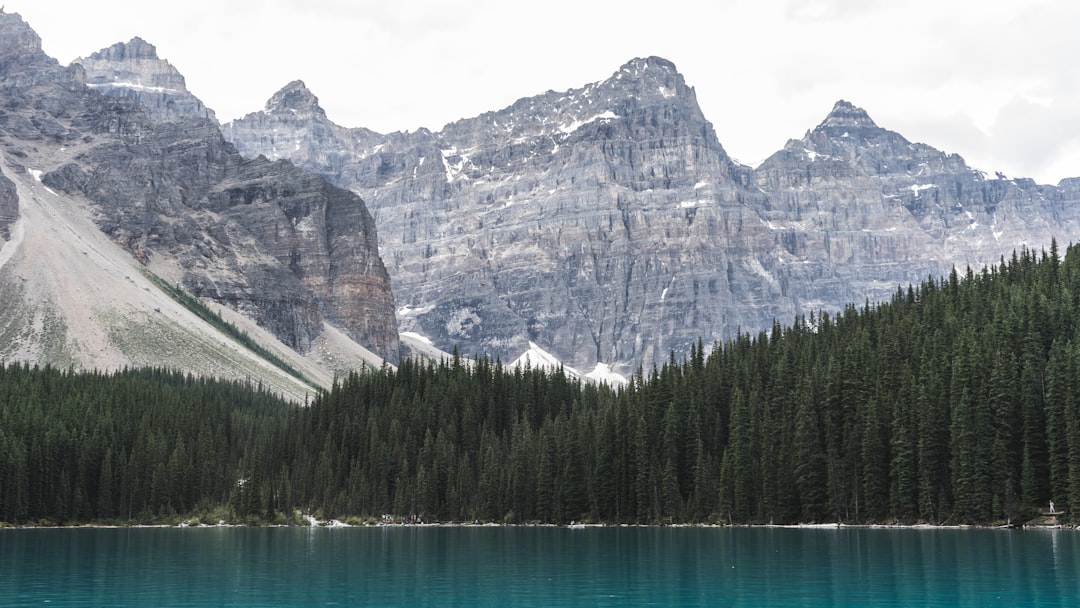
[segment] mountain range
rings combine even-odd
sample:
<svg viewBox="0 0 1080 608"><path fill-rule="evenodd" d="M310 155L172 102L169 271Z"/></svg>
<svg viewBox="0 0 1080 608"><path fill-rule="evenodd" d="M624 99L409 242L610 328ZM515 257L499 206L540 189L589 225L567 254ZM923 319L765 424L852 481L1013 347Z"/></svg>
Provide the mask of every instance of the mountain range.
<svg viewBox="0 0 1080 608"><path fill-rule="evenodd" d="M182 75L141 38L117 44L63 66L43 53L39 37L18 15L0 14L0 359L90 368L157 365L262 382L297 399L346 370L414 354L490 355L508 363L559 364L609 380L687 353L699 339L707 343L855 303L885 299L899 288L958 267L991 265L1021 246L1039 248L1080 235L1080 178L1044 185L969 168L962 159L878 126L865 110L845 101L837 102L822 122L754 168L730 158L675 64L657 57L632 59L604 81L524 98L506 108L445 125L442 129L385 134L334 124L302 81L290 82L262 110L223 125L186 87ZM254 352L185 298L184 293L264 348ZM267 362L266 350L286 365Z"/></svg>
<svg viewBox="0 0 1080 608"><path fill-rule="evenodd" d="M524 98L506 108L448 124L441 130L383 134L333 124L301 80L290 83L271 98L264 109L223 125L223 134L245 155L290 160L365 198L377 223L381 251L394 287L400 331L425 337L440 348L485 353L508 361L539 349L578 369L605 368L624 375L686 353L700 337L707 343L842 306L884 300L900 287L965 266L983 267L1021 247L1046 248L1054 237L1067 242L1080 233L1080 179L1049 186L972 169L962 159L878 126L865 110L839 100L822 122L754 168L739 164L727 154L684 78L670 61L651 56L631 60L605 80L579 88Z"/></svg>

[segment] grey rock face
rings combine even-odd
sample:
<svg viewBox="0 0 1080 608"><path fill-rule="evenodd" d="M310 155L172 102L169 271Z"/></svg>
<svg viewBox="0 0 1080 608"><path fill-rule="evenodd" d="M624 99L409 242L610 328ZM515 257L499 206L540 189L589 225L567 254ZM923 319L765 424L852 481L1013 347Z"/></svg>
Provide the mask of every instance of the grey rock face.
<svg viewBox="0 0 1080 608"><path fill-rule="evenodd" d="M251 295L272 294L280 290L274 286L298 283L301 288L297 293L314 295L314 306L284 306L285 310L297 310L282 329L294 336L300 350L305 350L311 338L321 330L321 320L325 319L387 359L397 360L397 334L394 321L394 307L388 277L379 255L374 221L356 195L328 184L322 177L303 171L284 161L271 162L259 159L242 164L207 194L209 209L241 227L256 238L260 252L277 262L261 273L259 284L251 285ZM250 249L242 242L230 244L227 232L221 246L234 255L245 256ZM266 308L272 310L282 306L272 301ZM217 283L208 281L205 288Z"/></svg>
<svg viewBox="0 0 1080 608"><path fill-rule="evenodd" d="M11 29L30 42L12 46L6 36L0 52L0 142L8 159L26 158L42 171L41 180L47 187L92 201L98 227L145 264L154 261L180 269L183 285L198 296L208 297L248 315L294 349L304 352L328 321L377 354L395 361L399 350L389 279L378 253L374 222L360 198L284 161L246 160L222 137L212 115L203 115L157 94L105 96L88 86L82 65L62 68L34 48L32 32L17 16L0 14L0 33ZM95 74L106 74L114 61L117 74L140 73L154 86L183 86L172 68L163 71L151 46L137 40L95 54ZM0 186L0 224L5 208Z"/></svg>
<svg viewBox="0 0 1080 608"><path fill-rule="evenodd" d="M157 121L169 121L187 118L199 118L215 120L214 113L186 89L185 78L168 62L158 58L155 47L137 37L126 43L119 43L73 62L82 66L86 74L87 86L113 97L131 99Z"/></svg>
<svg viewBox="0 0 1080 608"><path fill-rule="evenodd" d="M19 217L18 199L15 184L0 171L0 238L7 240L11 238L10 227Z"/></svg>
<svg viewBox="0 0 1080 608"><path fill-rule="evenodd" d="M580 370L602 361L624 373L665 360L671 350L684 355L699 336L710 342L792 320L798 315L888 298L900 286L948 273L953 265L989 265L1020 246L1047 247L1052 236L1067 242L1080 233L1076 183L1054 187L984 175L967 167L963 160L877 126L865 111L841 100L818 127L788 144L755 170L730 160L698 106L693 91L670 62L655 57L630 61L606 80L577 89L525 98L507 108L447 125L440 131L379 135L363 129L346 129L330 122L302 83L290 83L264 110L224 126L223 133L246 155L288 159L364 196L379 227L381 250L394 284L400 330L421 332L441 348L515 358L533 341Z"/></svg>
<svg viewBox="0 0 1080 608"><path fill-rule="evenodd" d="M632 362L666 357L669 348L687 349L702 331L694 318L711 317L714 324L738 327L742 320L724 304L734 299L726 276L703 276L697 268L686 268L685 259L726 269L728 251L709 234L718 225L741 222L740 181L749 182L750 171L731 162L699 110L693 92L668 61L654 58L631 61L605 82L562 93L550 92L499 111L446 126L442 132L397 133L383 136L334 126L316 111L297 121L295 108L269 103L267 109L222 128L248 154L284 155L377 202L371 207L382 234L381 249L395 286L401 329L421 332L443 348L514 358L535 341L577 366L599 361ZM740 284L736 289L760 289Z"/></svg>

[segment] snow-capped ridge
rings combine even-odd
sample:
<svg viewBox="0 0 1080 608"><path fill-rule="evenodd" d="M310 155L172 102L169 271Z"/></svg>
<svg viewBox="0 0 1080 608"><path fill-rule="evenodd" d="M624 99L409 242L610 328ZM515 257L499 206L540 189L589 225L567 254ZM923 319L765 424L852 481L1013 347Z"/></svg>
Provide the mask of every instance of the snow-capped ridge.
<svg viewBox="0 0 1080 608"><path fill-rule="evenodd" d="M683 77L678 71L674 63L661 57L652 56L645 58L635 58L626 63L607 80L593 85L587 85L583 91L590 96L609 97L619 97L629 94L638 102L678 103L678 98L683 98L686 102L695 103L693 88L686 85Z"/></svg>

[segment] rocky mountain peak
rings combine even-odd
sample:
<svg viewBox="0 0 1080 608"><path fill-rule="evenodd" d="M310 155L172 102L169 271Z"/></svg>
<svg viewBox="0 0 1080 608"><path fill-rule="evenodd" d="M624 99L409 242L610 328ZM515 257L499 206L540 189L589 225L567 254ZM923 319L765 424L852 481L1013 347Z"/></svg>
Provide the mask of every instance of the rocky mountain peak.
<svg viewBox="0 0 1080 608"><path fill-rule="evenodd" d="M319 105L318 98L310 91L302 80L294 80L273 95L268 101L264 111L269 114L291 113L295 115L317 117L325 117L325 112Z"/></svg>
<svg viewBox="0 0 1080 608"><path fill-rule="evenodd" d="M143 108L154 120L167 122L187 118L214 119L214 113L187 90L185 80L178 70L167 61L158 57L155 46L136 36L127 43L120 42L92 54L88 57L76 59L74 63L81 65L85 71L86 82L89 87L112 97L130 99Z"/></svg>
<svg viewBox="0 0 1080 608"><path fill-rule="evenodd" d="M834 106L822 123L818 125L818 128L840 127L849 128L877 128L876 123L872 120L864 109L856 106L844 100L838 100Z"/></svg>
<svg viewBox="0 0 1080 608"><path fill-rule="evenodd" d="M86 71L89 85L106 84L147 89L156 88L187 92L185 78L169 62L158 57L155 46L136 36L127 43L121 42L100 50L85 58L76 59L74 63L81 64Z"/></svg>
<svg viewBox="0 0 1080 608"><path fill-rule="evenodd" d="M900 170L906 172L907 162L924 162L926 154L935 158L934 163L946 163L945 154L922 144L914 145L900 134L878 126L864 109L844 100L836 102L824 120L800 140L789 142L785 149L801 156L805 153L811 161L820 160L832 163L842 162L848 165L850 170L872 174L887 173ZM912 161L916 157L920 157L920 161Z"/></svg>
<svg viewBox="0 0 1080 608"><path fill-rule="evenodd" d="M759 186L769 192L786 188L798 189L827 181L849 187L852 179L888 177L895 182L888 186L906 192L912 187L925 186L933 175L967 175L972 173L960 156L946 154L926 144L912 143L898 133L878 126L864 109L843 100L837 101L825 119L801 139L790 139L784 147L761 164L755 171Z"/></svg>
<svg viewBox="0 0 1080 608"><path fill-rule="evenodd" d="M147 60L159 61L155 46L138 37L136 37L126 43L120 42L92 54L89 59L96 60L104 60L116 62Z"/></svg>

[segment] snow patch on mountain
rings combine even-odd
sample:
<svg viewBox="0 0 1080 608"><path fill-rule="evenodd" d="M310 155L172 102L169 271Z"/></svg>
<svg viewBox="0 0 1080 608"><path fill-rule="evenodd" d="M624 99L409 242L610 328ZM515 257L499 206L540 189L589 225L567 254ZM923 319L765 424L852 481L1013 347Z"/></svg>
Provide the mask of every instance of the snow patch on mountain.
<svg viewBox="0 0 1080 608"><path fill-rule="evenodd" d="M521 355L509 365L509 369L516 369L528 366L534 369L540 368L551 371L556 371L561 368L568 377L601 383L605 382L614 386L621 386L627 383L627 378L613 371L608 363L598 362L592 371L586 374L572 367L564 365L558 358L535 343L530 341L528 350Z"/></svg>
<svg viewBox="0 0 1080 608"><path fill-rule="evenodd" d="M181 94L187 92L179 89L156 86L148 86L133 82L123 81L117 81L106 83L88 83L88 87L96 90L116 88L128 89L136 91L159 93L170 93Z"/></svg>
<svg viewBox="0 0 1080 608"><path fill-rule="evenodd" d="M617 373L612 371L610 365L603 363L597 363L596 367L583 377L599 383L607 383L613 386L624 386L627 382L627 378Z"/></svg>
<svg viewBox="0 0 1080 608"><path fill-rule="evenodd" d="M417 341L429 346L433 346L432 342L429 338L418 333L414 332L405 331L398 334L403 338L410 338Z"/></svg>
<svg viewBox="0 0 1080 608"><path fill-rule="evenodd" d="M510 364L509 368L519 368L527 366L535 368L544 368L554 370L558 369L561 363L558 358L542 348L530 340L529 345L529 349Z"/></svg>
<svg viewBox="0 0 1080 608"><path fill-rule="evenodd" d="M609 110L584 120L575 120L568 125L559 126L559 131L565 134L569 134L586 125L596 121L603 120L617 119L619 117L613 112Z"/></svg>
<svg viewBox="0 0 1080 608"><path fill-rule="evenodd" d="M399 307L396 311L397 317L404 317L415 316L425 314L434 310L435 306L431 305L416 307L407 305Z"/></svg>

